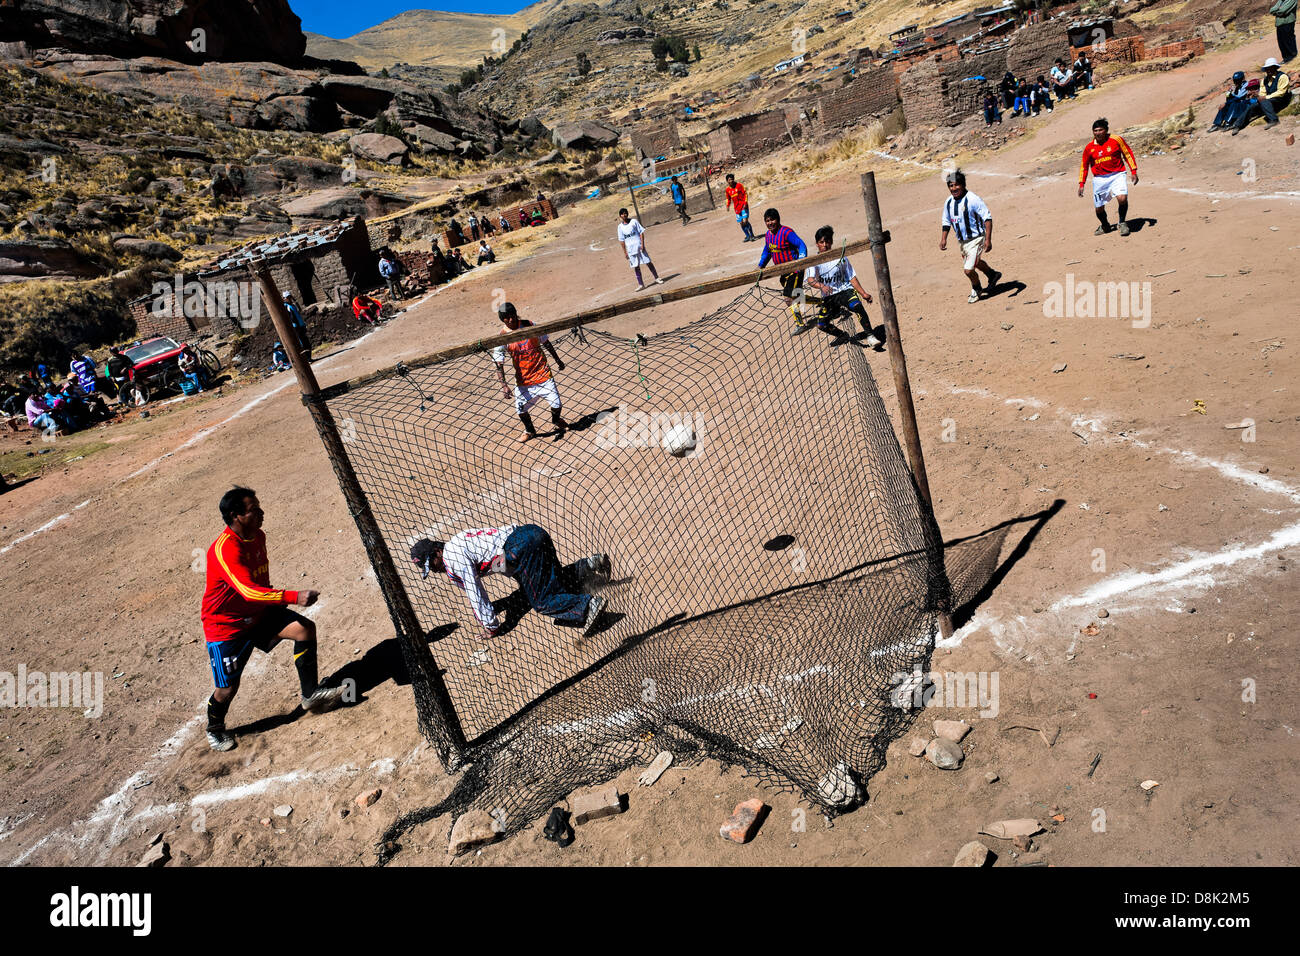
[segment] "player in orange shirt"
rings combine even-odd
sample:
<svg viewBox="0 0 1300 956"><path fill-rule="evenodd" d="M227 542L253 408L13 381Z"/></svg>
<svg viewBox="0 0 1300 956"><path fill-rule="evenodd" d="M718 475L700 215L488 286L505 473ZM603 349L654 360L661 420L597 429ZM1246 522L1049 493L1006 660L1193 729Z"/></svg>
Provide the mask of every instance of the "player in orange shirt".
<svg viewBox="0 0 1300 956"><path fill-rule="evenodd" d="M747 193L744 186L736 181L734 174L729 173L726 177L726 190L727 208L734 210L737 222L741 226L744 236L743 242L758 241L749 223L749 207Z"/></svg>
<svg viewBox="0 0 1300 956"><path fill-rule="evenodd" d="M563 439L567 427L561 415L562 403L543 351L549 352L560 372L565 366L546 335L495 347L492 353L503 395L507 400L513 395L505 380L505 363L508 356L513 364L515 379L514 398L517 412L525 430L520 440L527 441L538 435L527 409L543 398L550 407L552 421L556 428L554 440ZM530 321L520 319L513 304L506 301L497 312L503 325L502 335L533 325Z"/></svg>
<svg viewBox="0 0 1300 956"><path fill-rule="evenodd" d="M1095 233L1100 236L1112 230L1107 217L1106 206L1111 198L1118 199L1119 231L1122 237L1130 234L1130 228L1126 222L1128 206L1128 169L1132 170L1132 184L1138 184L1136 160L1131 148L1121 137L1109 135L1108 119L1100 118L1094 122L1092 129L1094 139L1084 148L1079 174L1078 195L1082 198L1089 169L1092 173L1095 211L1100 224Z"/></svg>

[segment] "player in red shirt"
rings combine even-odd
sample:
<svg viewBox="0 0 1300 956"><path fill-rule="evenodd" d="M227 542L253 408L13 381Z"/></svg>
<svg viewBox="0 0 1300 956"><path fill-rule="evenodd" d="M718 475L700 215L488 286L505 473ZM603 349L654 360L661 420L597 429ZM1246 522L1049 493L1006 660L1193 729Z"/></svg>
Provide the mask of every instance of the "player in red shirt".
<svg viewBox="0 0 1300 956"><path fill-rule="evenodd" d="M271 589L265 536L261 530L264 515L254 491L236 486L223 496L218 507L227 526L208 550L206 562L206 588L200 612L216 690L207 702L207 738L212 750L225 751L235 747L235 738L225 729L225 716L239 687L240 676L253 650L269 651L284 638L293 641L293 657L301 685L301 705L304 711L319 711L339 701L345 691L342 687L324 688L317 681L317 648L315 623L288 609L288 605L311 606L319 596L315 590L291 591Z"/></svg>
<svg viewBox="0 0 1300 956"><path fill-rule="evenodd" d="M749 223L749 209L747 193L745 187L736 181L734 174L726 174L726 188L727 208L733 210L745 236L743 241L747 242L758 240Z"/></svg>
<svg viewBox="0 0 1300 956"><path fill-rule="evenodd" d="M1130 234L1130 228L1126 222L1128 206L1128 169L1132 170L1132 184L1139 183L1135 157L1130 147L1121 137L1109 135L1108 119L1100 118L1094 122L1092 129L1094 139L1083 150L1079 176L1078 195L1082 197L1089 170L1093 176L1094 202L1096 214L1100 222L1096 235L1107 234L1111 228L1107 217L1106 206L1111 198L1118 199L1119 231L1122 237Z"/></svg>
<svg viewBox="0 0 1300 956"><path fill-rule="evenodd" d="M544 399L550 407L552 422L556 429L553 440L558 441L564 437L567 427L562 417L562 401L543 352L544 348L555 361L557 370L563 371L565 366L546 335L496 347L492 351L492 356L503 395L508 400L513 395L505 380L505 365L508 360L513 366L515 381L513 394L517 413L525 430L519 440L526 441L538 436L529 412L531 406ZM502 335L533 324L519 317L515 306L507 301L498 308L498 316L502 324Z"/></svg>

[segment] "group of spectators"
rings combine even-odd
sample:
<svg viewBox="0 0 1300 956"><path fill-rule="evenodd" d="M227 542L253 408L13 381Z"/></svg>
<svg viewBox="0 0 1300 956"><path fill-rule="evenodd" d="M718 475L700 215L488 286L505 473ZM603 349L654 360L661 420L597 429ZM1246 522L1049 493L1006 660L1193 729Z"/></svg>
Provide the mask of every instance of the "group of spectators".
<svg viewBox="0 0 1300 956"><path fill-rule="evenodd" d="M1277 59L1269 57L1262 66L1263 77L1248 80L1244 71L1236 71L1230 79L1228 92L1223 105L1218 111L1208 131L1231 130L1235 136L1257 117L1264 116L1268 129L1279 125L1277 113L1288 105L1292 96L1288 74L1281 69Z"/></svg>
<svg viewBox="0 0 1300 956"><path fill-rule="evenodd" d="M1049 113L1053 112L1053 100L1077 97L1079 89L1094 89L1093 65L1085 50L1079 54L1071 66L1067 66L1063 58L1057 58L1053 67L1048 74L1032 79L1026 76L1016 77L1012 71L1007 71L995 90L984 86L981 106L986 125L1001 123L1003 110L1010 111L1013 116L1026 117L1039 114L1044 108Z"/></svg>
<svg viewBox="0 0 1300 956"><path fill-rule="evenodd" d="M9 417L25 417L30 427L53 434L73 432L110 418L111 414L103 398L103 381L99 378L94 361L87 354L74 354L66 379L57 378L50 367L37 362L18 384L0 383L0 409Z"/></svg>

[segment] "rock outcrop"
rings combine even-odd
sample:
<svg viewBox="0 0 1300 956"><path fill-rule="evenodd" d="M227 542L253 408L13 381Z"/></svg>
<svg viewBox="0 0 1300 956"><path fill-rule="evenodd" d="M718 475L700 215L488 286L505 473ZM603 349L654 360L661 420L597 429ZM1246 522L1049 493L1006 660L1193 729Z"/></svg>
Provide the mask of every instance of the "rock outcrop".
<svg viewBox="0 0 1300 956"><path fill-rule="evenodd" d="M0 36L10 43L24 43L30 49L58 47L78 52L134 56L145 53L187 61L230 60L298 63L307 50L300 20L286 0L98 0L12 0L0 6Z"/></svg>

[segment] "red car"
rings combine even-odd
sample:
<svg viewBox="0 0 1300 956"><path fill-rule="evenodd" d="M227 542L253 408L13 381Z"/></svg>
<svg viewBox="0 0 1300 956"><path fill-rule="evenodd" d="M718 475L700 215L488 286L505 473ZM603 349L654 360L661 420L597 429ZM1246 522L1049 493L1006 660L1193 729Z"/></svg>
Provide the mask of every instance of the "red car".
<svg viewBox="0 0 1300 956"><path fill-rule="evenodd" d="M186 346L169 337L155 337L122 350L133 364L127 381L119 384L124 402L136 406L145 405L156 390L178 387L182 377L177 360ZM211 378L215 378L221 367L218 357L210 350L195 350L200 362Z"/></svg>

